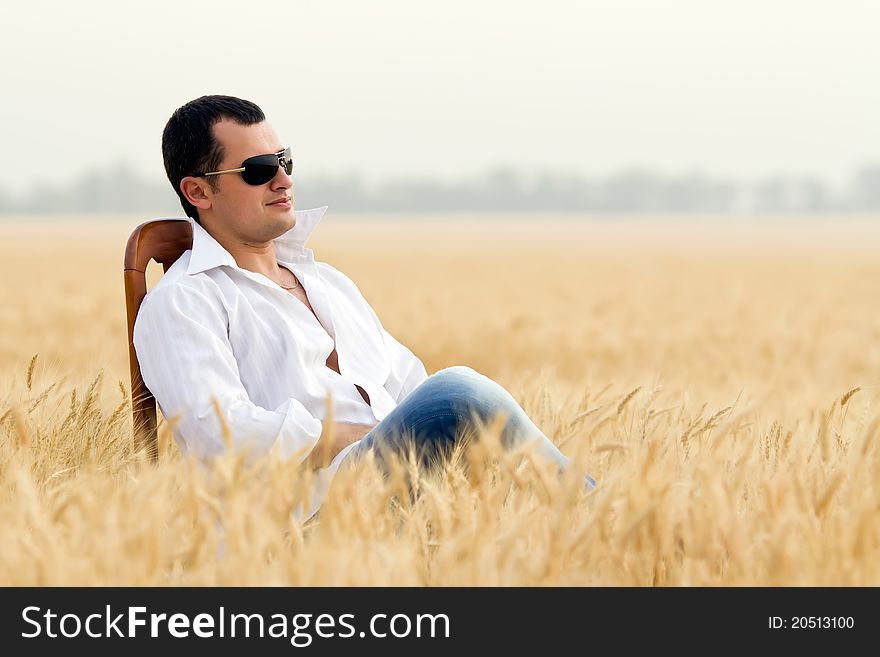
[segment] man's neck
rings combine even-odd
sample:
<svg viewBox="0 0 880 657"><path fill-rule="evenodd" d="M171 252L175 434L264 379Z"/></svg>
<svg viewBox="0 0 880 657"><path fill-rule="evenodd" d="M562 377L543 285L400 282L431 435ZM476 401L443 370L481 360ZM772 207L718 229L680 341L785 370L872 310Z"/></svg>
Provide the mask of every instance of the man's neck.
<svg viewBox="0 0 880 657"><path fill-rule="evenodd" d="M261 274L277 282L279 268L274 243L270 241L267 247L252 244L240 243L236 251L231 250L228 245L224 245L233 257L240 268Z"/></svg>
<svg viewBox="0 0 880 657"><path fill-rule="evenodd" d="M263 274L272 280L277 280L279 267L277 260L276 248L273 239L266 242L255 242L238 235L214 228L209 229L203 225L206 231L230 253L240 268L257 273Z"/></svg>

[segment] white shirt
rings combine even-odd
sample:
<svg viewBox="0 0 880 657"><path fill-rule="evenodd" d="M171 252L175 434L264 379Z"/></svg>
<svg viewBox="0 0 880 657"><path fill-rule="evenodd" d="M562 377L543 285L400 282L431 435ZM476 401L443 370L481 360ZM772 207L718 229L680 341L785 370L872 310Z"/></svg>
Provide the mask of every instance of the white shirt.
<svg viewBox="0 0 880 657"><path fill-rule="evenodd" d="M175 441L184 454L191 453L204 460L225 450L222 427L210 400L215 396L237 447L248 445L260 454L273 449L284 459L305 460L322 433L328 393L332 395L334 421L376 425L428 376L423 363L384 329L375 313L352 280L330 265L316 260L305 243L326 211L326 207L294 212L297 225L274 241L278 262L296 274L315 312L266 276L238 267L232 255L192 218L193 246L176 261L144 299L135 322L133 341L144 381L167 420L180 416L173 430ZM293 515L299 519L312 517L323 501L335 472L355 443L342 450L325 469L318 471L307 509L298 508ZM325 365L335 345L340 374ZM369 396L369 405L354 386L359 384Z"/></svg>

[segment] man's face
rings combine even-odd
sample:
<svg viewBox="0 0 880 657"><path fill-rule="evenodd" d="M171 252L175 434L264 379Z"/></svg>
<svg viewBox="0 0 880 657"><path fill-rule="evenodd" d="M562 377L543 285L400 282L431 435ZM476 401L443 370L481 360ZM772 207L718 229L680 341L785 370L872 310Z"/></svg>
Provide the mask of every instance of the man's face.
<svg viewBox="0 0 880 657"><path fill-rule="evenodd" d="M260 185L248 185L238 173L226 173L213 177L218 191L206 190L210 199L211 227L228 234L234 235L246 241L267 242L290 230L296 223L294 212L294 198L292 180L283 167L279 167L275 177L267 183ZM214 137L224 148L225 154L217 170L222 170L240 167L243 161L251 156L275 153L284 149L286 144L281 143L268 121L247 126L225 119L213 125ZM289 199L289 205L272 203L285 198Z"/></svg>

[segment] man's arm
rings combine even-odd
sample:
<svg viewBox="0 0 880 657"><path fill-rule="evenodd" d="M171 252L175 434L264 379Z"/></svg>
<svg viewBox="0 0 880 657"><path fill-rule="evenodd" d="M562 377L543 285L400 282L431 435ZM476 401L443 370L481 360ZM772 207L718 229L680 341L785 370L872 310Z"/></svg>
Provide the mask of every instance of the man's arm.
<svg viewBox="0 0 880 657"><path fill-rule="evenodd" d="M385 330L377 315L361 292L357 285L345 274L327 263L322 262L318 265L325 275L332 276L335 284L342 288L342 293L357 302L366 313L370 316L381 335L391 362L391 371L384 385L389 394L398 404L417 387L428 378L424 364L406 347Z"/></svg>
<svg viewBox="0 0 880 657"><path fill-rule="evenodd" d="M180 418L177 428L188 450L201 457L214 455L225 450L223 426L214 409L212 397L216 398L225 423L230 431L234 448L247 446L260 454L274 448L283 459L295 458L302 463L319 439L324 425L297 400L291 398L275 409L266 409L253 404L244 388L227 333L226 312L219 300L208 291L189 284L154 289L143 301L134 329L134 344L145 385L153 394L169 422L175 415Z"/></svg>
<svg viewBox="0 0 880 657"><path fill-rule="evenodd" d="M398 404L423 382L428 378L426 368L420 359L413 354L411 350L394 338L384 327L373 309L364 298L364 303L378 328L381 334L391 361L391 373L384 387Z"/></svg>
<svg viewBox="0 0 880 657"><path fill-rule="evenodd" d="M391 375L384 386L399 405L412 391L428 378L427 370L421 360L412 353L408 348L398 341L386 330L380 326L383 339L391 357Z"/></svg>

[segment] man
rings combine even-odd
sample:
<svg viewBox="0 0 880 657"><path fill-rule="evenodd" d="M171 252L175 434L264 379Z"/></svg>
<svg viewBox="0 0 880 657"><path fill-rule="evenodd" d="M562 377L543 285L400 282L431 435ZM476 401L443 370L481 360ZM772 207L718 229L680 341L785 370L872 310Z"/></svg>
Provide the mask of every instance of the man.
<svg viewBox="0 0 880 657"><path fill-rule="evenodd" d="M500 410L510 417L502 438L510 446L525 438L541 440L539 448L563 467L567 461L500 385L466 367L447 368L429 378L422 361L387 332L354 283L331 265L318 261L304 244L328 208L294 211L291 154L257 105L238 98L216 95L197 98L176 110L163 130L162 147L165 170L193 227L193 244L145 297L134 326L134 344L143 378L166 418L177 418L173 434L181 450L206 459L225 450L224 424L235 446L262 452L273 450L283 459L296 458L319 473L306 519L316 512L337 469L350 452L383 446L402 447L402 432L421 430L434 453L443 452L474 410L483 419ZM325 421L328 394L332 400L333 432Z"/></svg>

